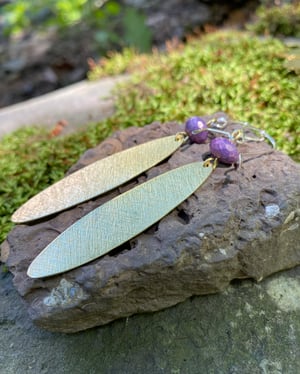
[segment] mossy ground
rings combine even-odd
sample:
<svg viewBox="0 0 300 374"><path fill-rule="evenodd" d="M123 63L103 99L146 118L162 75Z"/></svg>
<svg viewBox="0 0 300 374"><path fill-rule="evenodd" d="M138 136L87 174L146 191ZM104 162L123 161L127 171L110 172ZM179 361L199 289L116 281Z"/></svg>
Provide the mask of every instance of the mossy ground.
<svg viewBox="0 0 300 374"><path fill-rule="evenodd" d="M300 5L299 1L291 1L291 3L287 2L285 5L283 1L279 6L274 6L274 4L270 6L265 6L263 5L258 8L256 12L256 18L255 22L249 25L247 28L259 34L278 36L281 37L281 36L300 37Z"/></svg>
<svg viewBox="0 0 300 374"><path fill-rule="evenodd" d="M115 130L132 126L142 126L153 121L176 121L183 122L188 116L201 115L223 110L236 120L248 121L255 126L266 130L276 139L278 147L296 160L300 158L299 122L300 114L299 104L300 90L300 76L284 67L288 51L286 46L278 40L270 38L262 39L247 33L227 32L220 32L189 40L187 45L169 44L168 52L163 54L156 52L149 56L137 54L126 49L123 54L115 54L92 69L91 78L131 71L132 79L117 90L116 112L111 118L95 125L89 126L87 130L64 138L52 137L44 130L30 128L22 129L6 137L0 144L0 222L1 228L0 243L11 228L10 217L14 210L34 194L62 177L65 172L86 149L94 146Z"/></svg>

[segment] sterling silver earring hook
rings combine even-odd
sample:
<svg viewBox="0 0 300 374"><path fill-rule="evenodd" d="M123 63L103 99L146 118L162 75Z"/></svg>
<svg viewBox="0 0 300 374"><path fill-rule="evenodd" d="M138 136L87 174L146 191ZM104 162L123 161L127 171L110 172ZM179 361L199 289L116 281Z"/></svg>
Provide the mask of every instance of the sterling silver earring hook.
<svg viewBox="0 0 300 374"><path fill-rule="evenodd" d="M273 137L269 135L266 131L255 127L251 125L247 122L242 122L239 124L243 125L246 130L248 129L253 132L258 134L258 136L254 137L247 136L245 133L245 130L240 130L242 133L241 142L250 141L261 142L265 140L266 139L269 141L274 149L276 148L276 143Z"/></svg>
<svg viewBox="0 0 300 374"><path fill-rule="evenodd" d="M226 117L215 117L213 118L207 122L207 126L210 128L221 129L225 128L228 124L228 119L227 121Z"/></svg>
<svg viewBox="0 0 300 374"><path fill-rule="evenodd" d="M207 124L209 127L193 131L192 134L197 134L206 131L226 136L230 140L239 144L249 141L260 142L265 141L266 138L271 144L274 149L276 148L276 143L273 137L269 135L266 131L255 127L251 125L247 122L233 122L230 124L236 125L240 125L244 128L235 130L231 133L223 130L229 123L223 116L219 118L215 118L209 121ZM252 137L245 134L245 130L249 130L259 135Z"/></svg>

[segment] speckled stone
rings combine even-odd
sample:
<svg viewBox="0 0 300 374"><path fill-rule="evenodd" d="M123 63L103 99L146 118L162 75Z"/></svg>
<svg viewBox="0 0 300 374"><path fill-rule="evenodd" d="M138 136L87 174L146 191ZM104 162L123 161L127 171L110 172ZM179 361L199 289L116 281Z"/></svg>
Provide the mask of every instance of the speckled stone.
<svg viewBox="0 0 300 374"><path fill-rule="evenodd" d="M281 152L272 150L267 143L249 143L238 147L243 156L243 167L237 170L230 166L220 165L206 183L187 200L159 222L132 240L99 259L66 273L46 279L30 279L26 274L27 268L35 256L60 233L81 217L99 205L130 188L170 169L205 157L209 151L208 144L187 144L165 161L127 184L103 196L36 223L16 226L8 236L9 256L6 263L14 277L14 285L26 303L29 314L38 326L52 331L75 332L138 313L156 311L176 304L194 295L210 294L225 290L232 280L250 278L260 281L271 274L300 264L300 234L299 213L300 191L300 166ZM143 128L131 128L116 133L95 148L86 152L70 172L115 152L155 138L172 134L182 130L182 126L175 123L154 123Z"/></svg>

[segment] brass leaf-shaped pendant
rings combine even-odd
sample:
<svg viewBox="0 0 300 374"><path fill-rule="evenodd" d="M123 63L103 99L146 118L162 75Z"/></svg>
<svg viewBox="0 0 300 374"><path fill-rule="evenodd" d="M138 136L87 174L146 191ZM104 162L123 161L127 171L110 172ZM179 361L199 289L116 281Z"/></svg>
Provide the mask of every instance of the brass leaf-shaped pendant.
<svg viewBox="0 0 300 374"><path fill-rule="evenodd" d="M121 185L157 164L172 154L185 141L185 137L179 134L156 139L114 154L110 156L95 162L73 173L52 185L31 198L14 213L11 220L16 223L22 223L38 219L61 211L93 198Z"/></svg>
<svg viewBox="0 0 300 374"><path fill-rule="evenodd" d="M45 277L64 272L82 265L103 255L142 232L167 214L187 198L204 183L213 170L213 166L206 166L201 162L194 162L172 170L154 178L126 192L97 208L79 220L62 233L54 240L37 256L28 269L28 275L33 278Z"/></svg>

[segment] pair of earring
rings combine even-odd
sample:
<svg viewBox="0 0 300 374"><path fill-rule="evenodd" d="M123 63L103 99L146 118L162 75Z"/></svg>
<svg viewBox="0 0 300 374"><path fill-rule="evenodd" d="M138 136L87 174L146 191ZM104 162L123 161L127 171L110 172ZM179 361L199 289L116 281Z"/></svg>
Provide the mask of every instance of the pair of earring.
<svg viewBox="0 0 300 374"><path fill-rule="evenodd" d="M246 123L238 122L239 128L231 133L224 130L228 123L225 117L218 117L206 122L202 117L192 117L186 121L184 132L151 141L128 149L98 161L70 175L36 195L16 211L12 217L13 221L18 223L32 221L56 213L106 192L121 185L157 164L172 154L183 144L189 140L196 143L204 143L209 141L211 157L204 161L198 161L182 166L158 176L122 194L97 208L76 222L63 232L46 247L34 260L29 267L27 274L33 278L47 277L67 271L89 262L103 255L139 234L158 221L185 200L203 184L217 165L217 161L227 164L241 164L241 157L238 151L237 145L248 141L263 141L267 138L275 148L275 141L262 130L253 127ZM253 136L247 136L248 129L257 134Z"/></svg>

